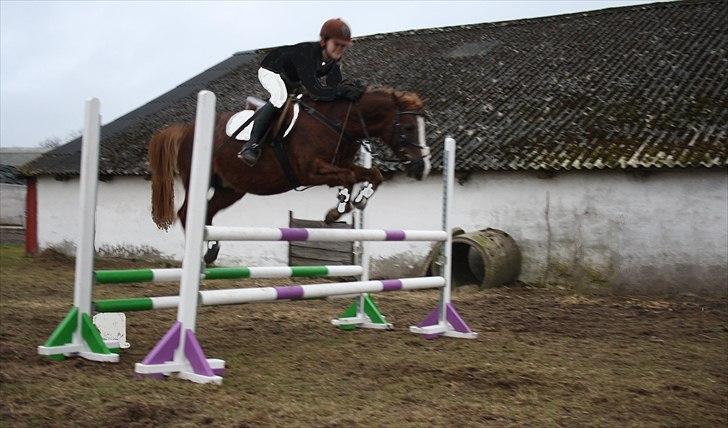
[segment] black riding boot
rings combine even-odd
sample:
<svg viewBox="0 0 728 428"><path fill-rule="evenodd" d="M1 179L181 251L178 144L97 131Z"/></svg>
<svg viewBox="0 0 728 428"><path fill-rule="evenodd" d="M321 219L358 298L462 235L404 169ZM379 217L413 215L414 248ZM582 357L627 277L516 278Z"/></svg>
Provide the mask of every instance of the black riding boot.
<svg viewBox="0 0 728 428"><path fill-rule="evenodd" d="M271 120L278 110L272 103L268 102L260 108L256 117L255 117L250 139L246 142L237 156L250 166L254 166L261 155L262 149L262 141Z"/></svg>

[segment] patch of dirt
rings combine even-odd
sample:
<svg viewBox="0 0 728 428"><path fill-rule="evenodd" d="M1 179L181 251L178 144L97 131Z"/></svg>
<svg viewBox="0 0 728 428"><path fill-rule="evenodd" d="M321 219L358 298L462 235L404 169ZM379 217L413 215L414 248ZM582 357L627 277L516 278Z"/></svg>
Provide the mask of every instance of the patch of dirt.
<svg viewBox="0 0 728 428"><path fill-rule="evenodd" d="M728 300L724 297L677 296L652 297L579 294L563 290L523 287L482 290L467 288L455 290L454 303L471 328L481 334L477 340L440 339L429 342L407 332L407 327L420 321L437 303L436 291L390 293L374 296L382 311L395 326L393 331L362 330L344 333L329 324L351 301L340 299L200 308L197 335L208 357L225 359L227 366L223 386L199 385L176 379L160 381L134 379L133 368L175 320L175 310L127 313L129 350L124 350L119 364L101 364L73 358L57 363L40 357L35 352L71 306L73 290L73 260L55 253L31 258L23 256L21 247L5 246L0 249L0 419L2 426L220 426L243 427L272 426L510 426L581 425L621 426L625 425L718 426L728 425ZM132 284L96 287L94 298L130 297L177 294L177 284ZM287 284L289 279L205 283L206 289ZM117 260L100 260L99 268L144 268L151 264ZM170 265L161 261L155 267Z"/></svg>

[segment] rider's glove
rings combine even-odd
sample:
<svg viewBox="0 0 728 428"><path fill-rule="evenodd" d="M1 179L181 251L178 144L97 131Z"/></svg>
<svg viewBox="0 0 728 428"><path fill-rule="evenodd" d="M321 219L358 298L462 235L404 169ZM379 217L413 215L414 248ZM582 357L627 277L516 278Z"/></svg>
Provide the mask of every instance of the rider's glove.
<svg viewBox="0 0 728 428"><path fill-rule="evenodd" d="M344 81L337 86L336 95L339 98L343 98L352 101L356 101L360 99L363 94L366 88L361 82L357 81Z"/></svg>

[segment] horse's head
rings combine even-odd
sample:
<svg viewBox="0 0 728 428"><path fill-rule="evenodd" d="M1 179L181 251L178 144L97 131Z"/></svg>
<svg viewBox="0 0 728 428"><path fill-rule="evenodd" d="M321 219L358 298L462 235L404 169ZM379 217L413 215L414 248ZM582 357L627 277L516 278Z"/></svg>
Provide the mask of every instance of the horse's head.
<svg viewBox="0 0 728 428"><path fill-rule="evenodd" d="M424 103L416 93L396 91L390 88L369 88L360 101L360 105L363 113L368 117L367 126L370 126L374 136L379 137L385 145L389 146L395 154L406 166L408 176L421 180L428 176L431 167L430 160L430 150L425 141Z"/></svg>

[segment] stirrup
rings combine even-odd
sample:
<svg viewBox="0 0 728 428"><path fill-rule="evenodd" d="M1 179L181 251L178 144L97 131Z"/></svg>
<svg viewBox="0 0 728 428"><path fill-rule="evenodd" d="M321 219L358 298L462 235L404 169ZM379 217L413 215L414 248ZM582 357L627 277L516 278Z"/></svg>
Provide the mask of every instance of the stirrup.
<svg viewBox="0 0 728 428"><path fill-rule="evenodd" d="M256 164L260 157L262 153L262 146L256 143L244 148L238 153L237 157L243 161L247 165L252 167Z"/></svg>
<svg viewBox="0 0 728 428"><path fill-rule="evenodd" d="M238 153L237 152L237 157L241 159L243 159L244 153L251 150L256 150L254 149L260 145L256 142L251 143L250 141L247 141L242 147Z"/></svg>

